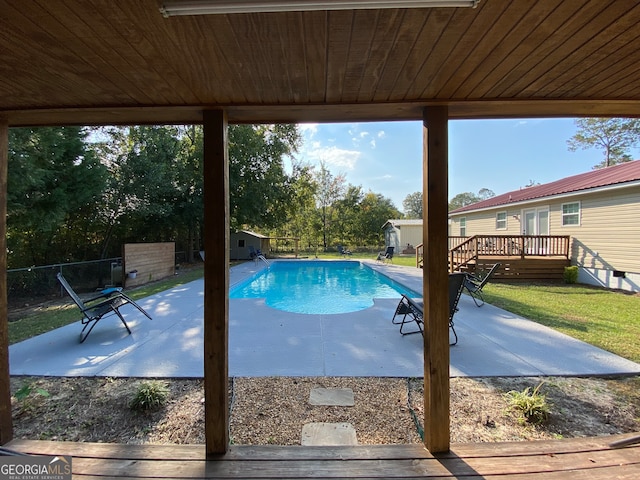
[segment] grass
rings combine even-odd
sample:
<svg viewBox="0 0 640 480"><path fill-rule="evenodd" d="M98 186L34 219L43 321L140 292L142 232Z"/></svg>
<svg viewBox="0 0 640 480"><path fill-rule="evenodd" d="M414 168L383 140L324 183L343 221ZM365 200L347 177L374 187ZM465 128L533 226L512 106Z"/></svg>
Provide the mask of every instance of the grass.
<svg viewBox="0 0 640 480"><path fill-rule="evenodd" d="M486 285L483 290L485 301L498 307L557 330L578 339L633 361L640 362L640 344L637 340L640 336L640 295L581 285L553 284L503 284L494 282Z"/></svg>
<svg viewBox="0 0 640 480"><path fill-rule="evenodd" d="M59 303L39 308L36 312L29 314L18 320L9 323L9 344L13 344L32 337L55 329L80 320L79 310L75 304L71 303L71 299L65 298ZM176 286L190 282L203 276L203 268L201 266L180 273L174 277L149 284L126 292L134 300L155 294Z"/></svg>
<svg viewBox="0 0 640 480"><path fill-rule="evenodd" d="M351 256L342 256L336 252L318 252L317 257L319 259L343 259L366 260L376 260L378 253L364 253L356 252ZM406 255L402 256L394 255L391 263L394 265L416 267L416 260L415 255ZM308 258L314 258L317 256L311 253ZM301 254L301 256L305 256L307 254Z"/></svg>

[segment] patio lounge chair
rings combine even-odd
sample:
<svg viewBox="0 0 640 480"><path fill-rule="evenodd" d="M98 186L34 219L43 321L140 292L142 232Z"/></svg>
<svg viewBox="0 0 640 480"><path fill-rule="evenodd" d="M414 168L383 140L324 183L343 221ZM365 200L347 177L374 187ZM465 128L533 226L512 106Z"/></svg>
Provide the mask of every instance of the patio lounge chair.
<svg viewBox="0 0 640 480"><path fill-rule="evenodd" d="M338 245L337 248L338 251L340 255L344 256L348 256L352 255L352 252L349 250L345 249L342 245Z"/></svg>
<svg viewBox="0 0 640 480"><path fill-rule="evenodd" d="M496 263L486 274L477 276L467 273L464 283L464 287L473 299L476 306L481 307L484 303L484 299L482 293L483 288L496 271L501 265L501 263Z"/></svg>
<svg viewBox="0 0 640 480"><path fill-rule="evenodd" d="M424 304L422 299L413 299L403 294L392 319L392 323L400 326L400 334L405 335L413 334L419 332L424 336L423 317ZM456 345L458 341L458 337L455 330L453 318L458 309L458 304L463 288L464 281L467 276L463 273L456 272L449 275L449 326L454 337L454 341L450 345ZM418 330L404 331L405 324L416 323Z"/></svg>
<svg viewBox="0 0 640 480"><path fill-rule="evenodd" d="M394 251L394 247L392 246L388 246L384 252L379 252L378 256L377 256L376 260L384 263L389 262L393 263L392 262Z"/></svg>
<svg viewBox="0 0 640 480"><path fill-rule="evenodd" d="M103 290L100 295L87 299L83 301L71 287L61 273L57 273L57 279L69 295L74 301L82 313L83 317L81 321L83 328L80 335L80 343L84 342L95 326L100 319L111 314L116 314L119 318L130 335L131 331L124 318L119 310L122 305L131 304L151 320L151 316L135 302L122 292L120 288L111 288Z"/></svg>

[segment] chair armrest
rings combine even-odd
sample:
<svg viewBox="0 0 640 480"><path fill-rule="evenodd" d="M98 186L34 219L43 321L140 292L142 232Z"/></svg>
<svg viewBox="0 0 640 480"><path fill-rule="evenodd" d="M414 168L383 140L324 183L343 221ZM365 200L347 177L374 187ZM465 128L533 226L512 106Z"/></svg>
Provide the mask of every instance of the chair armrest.
<svg viewBox="0 0 640 480"><path fill-rule="evenodd" d="M88 299L82 300L86 303L92 302L101 299L109 298L115 295L122 295L122 287L109 287L111 288L106 288L100 291L99 294Z"/></svg>

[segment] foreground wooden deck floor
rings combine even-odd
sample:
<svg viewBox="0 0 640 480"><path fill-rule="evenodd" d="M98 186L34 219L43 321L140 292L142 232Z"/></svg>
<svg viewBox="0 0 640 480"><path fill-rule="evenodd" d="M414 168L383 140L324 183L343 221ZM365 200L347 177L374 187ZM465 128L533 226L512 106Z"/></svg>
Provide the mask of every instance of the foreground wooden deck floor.
<svg viewBox="0 0 640 480"><path fill-rule="evenodd" d="M486 444L454 444L449 454L433 456L419 445L380 445L349 447L311 447L235 446L222 458L204 460L204 446L131 445L15 440L4 447L25 453L55 455L72 455L73 478L105 480L109 478L126 479L153 478L189 479L194 478L219 479L239 479L357 478L412 479L422 478L491 479L623 479L636 480L640 478L640 444L615 449L609 446L612 441L630 437L630 434L611 437L596 437L553 441Z"/></svg>

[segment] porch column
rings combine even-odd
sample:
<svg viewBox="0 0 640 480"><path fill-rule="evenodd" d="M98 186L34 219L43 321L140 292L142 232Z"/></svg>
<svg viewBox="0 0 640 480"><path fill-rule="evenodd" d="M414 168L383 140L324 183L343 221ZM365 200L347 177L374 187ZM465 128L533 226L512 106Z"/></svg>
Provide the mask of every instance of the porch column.
<svg viewBox="0 0 640 480"><path fill-rule="evenodd" d="M450 446L450 397L449 364L448 297L448 275L447 256L448 234L447 222L448 216L448 107L443 106L425 108L423 114L423 234L424 254L423 259L424 339L424 442L427 449L432 453L449 451Z"/></svg>
<svg viewBox="0 0 640 480"><path fill-rule="evenodd" d="M8 165L8 121L0 116L0 444L4 444L13 439L11 407L10 379L9 368L8 333L7 280L6 218L7 210L7 187Z"/></svg>
<svg viewBox="0 0 640 480"><path fill-rule="evenodd" d="M207 456L225 453L229 445L228 388L228 317L229 303L228 298L229 276L229 184L227 138L227 119L226 112L218 110L203 111L204 162L204 236L203 243L205 252L204 271L204 382L205 404L205 435Z"/></svg>

